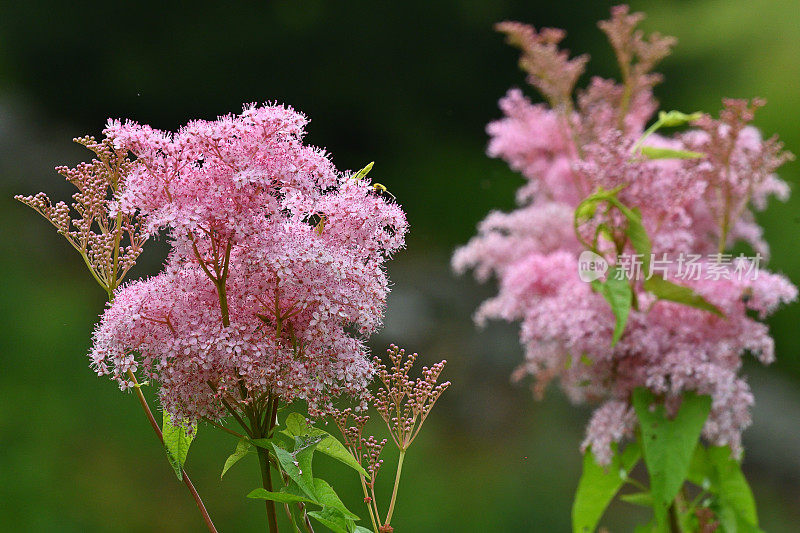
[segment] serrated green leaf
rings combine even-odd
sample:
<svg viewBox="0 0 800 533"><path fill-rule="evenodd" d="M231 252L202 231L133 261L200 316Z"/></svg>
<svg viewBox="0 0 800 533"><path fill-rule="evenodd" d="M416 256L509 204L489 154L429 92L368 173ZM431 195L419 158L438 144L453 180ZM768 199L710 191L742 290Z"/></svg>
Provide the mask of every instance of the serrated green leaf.
<svg viewBox="0 0 800 533"><path fill-rule="evenodd" d="M319 511L308 512L308 516L312 517L336 533L348 533L348 522L346 518L342 513L335 509L326 507Z"/></svg>
<svg viewBox="0 0 800 533"><path fill-rule="evenodd" d="M273 444L273 449L276 457L281 467L286 473L300 488L310 498L316 501L317 498L315 492L312 471L312 462L313 454L316 444L302 445L296 452L290 452L278 446Z"/></svg>
<svg viewBox="0 0 800 533"><path fill-rule="evenodd" d="M641 452L638 443L630 443L622 454L614 454L611 464L606 467L598 465L590 448L584 455L583 472L578 487L572 509L573 533L586 533L594 531L606 509L626 480L627 476L641 457Z"/></svg>
<svg viewBox="0 0 800 533"><path fill-rule="evenodd" d="M686 150L679 150L649 146L641 146L640 150L642 155L651 160L664 159L695 159L705 157L706 154L698 152Z"/></svg>
<svg viewBox="0 0 800 533"><path fill-rule="evenodd" d="M168 459L173 468L178 479L182 481L183 473L183 468L188 454L189 448L197 432L197 426L186 427L183 425L174 425L168 413L163 411L162 436Z"/></svg>
<svg viewBox="0 0 800 533"><path fill-rule="evenodd" d="M633 394L633 403L640 426L644 457L650 477L650 488L654 503L654 511L658 522L662 527L666 522L668 509L687 477L692 459L703 427L710 411L711 398L707 396L700 396L692 392L685 392L681 406L674 418L667 418L663 404L654 405L654 397L648 389L636 388Z"/></svg>
<svg viewBox="0 0 800 533"><path fill-rule="evenodd" d="M315 429L322 431L315 427L309 426L305 418L301 413L293 412L288 415L285 421L286 428L283 432L293 437L298 436L311 435L311 429Z"/></svg>
<svg viewBox="0 0 800 533"><path fill-rule="evenodd" d="M315 478L314 481L315 492L317 496L317 503L324 507L328 507L339 510L345 517L355 520L359 520L359 517L347 509L332 487L325 481L319 478Z"/></svg>
<svg viewBox="0 0 800 533"><path fill-rule="evenodd" d="M662 300L671 301L711 312L719 316L724 316L720 310L690 288L673 283L657 275L653 275L643 283L644 288Z"/></svg>
<svg viewBox="0 0 800 533"><path fill-rule="evenodd" d="M323 437L317 446L318 451L335 459L355 470L365 477L370 477L365 470L356 460L343 444L331 434L317 427L308 425L305 418L300 413L291 413L286 420L286 429L281 432L292 437L301 436Z"/></svg>
<svg viewBox="0 0 800 533"><path fill-rule="evenodd" d="M617 276L620 271L618 267L611 267L608 273L607 279L603 282L598 282L592 284L608 302L615 316L615 327L612 340L612 347L616 344L624 331L632 305L632 291L628 280L622 275Z"/></svg>
<svg viewBox="0 0 800 533"><path fill-rule="evenodd" d="M252 499L269 500L281 503L315 503L314 501L305 497L281 491L282 492L276 492L268 491L263 488L257 488L250 492L246 497Z"/></svg>
<svg viewBox="0 0 800 533"><path fill-rule="evenodd" d="M237 443L235 450L226 460L220 477L221 479L229 469L231 467L241 459L246 456L251 446L250 442L246 439L240 439Z"/></svg>

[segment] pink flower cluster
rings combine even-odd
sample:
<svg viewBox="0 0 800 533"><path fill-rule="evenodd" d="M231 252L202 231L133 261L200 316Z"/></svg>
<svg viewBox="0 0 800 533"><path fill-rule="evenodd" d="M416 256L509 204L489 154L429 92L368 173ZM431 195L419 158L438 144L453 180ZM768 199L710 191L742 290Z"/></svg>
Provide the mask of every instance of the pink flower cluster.
<svg viewBox="0 0 800 533"><path fill-rule="evenodd" d="M789 187L773 173L789 156L775 138L765 140L749 123L761 102L726 100L719 120L703 114L688 131L668 137L654 134L644 140L644 146L701 152L702 158L649 159L635 146L657 106L650 89L660 79L649 70L668 53L673 40L655 34L648 39L635 28L642 16L617 6L610 20L600 24L615 49L623 76L622 83L596 78L574 99L557 92L574 86L576 62L552 50L552 30L537 32L529 26L506 22L498 28L523 50L522 67L529 71L529 81L543 92L549 105L532 103L516 88L499 102L505 117L489 124L489 156L502 158L529 181L517 192L518 208L510 213L492 212L479 226L477 236L454 254L453 265L459 273L472 268L480 281L497 276L500 292L482 305L475 316L478 324L490 319L521 321L521 340L527 357L516 376L534 375L538 395L555 378L572 401L600 403L589 425L583 448L591 447L600 463L611 460L611 444L632 435L635 423L630 397L633 389L644 385L676 408L683 390L712 395L712 411L702 434L712 442L740 450L741 432L750 422L749 408L754 401L746 381L738 375L744 353L752 353L765 364L774 360L773 342L766 326L751 317L753 310L762 318L797 297L797 290L785 277L761 271L757 280L706 280L690 283L693 289L722 311L723 317L689 306L656 299L639 284L634 287L637 302L620 342L611 347L615 318L606 300L578 277L577 256L585 249L576 237L573 222L577 204L596 190L620 188L619 201L640 211L655 254L714 254L742 240L764 256L769 250L750 208L762 209L771 194L785 200ZM611 214L605 222L611 228L625 224Z"/></svg>
<svg viewBox="0 0 800 533"><path fill-rule="evenodd" d="M338 172L324 152L302 143L307 118L290 108L276 105L249 106L239 115L221 117L215 121L192 121L173 135L131 122L110 121L104 133L119 147L132 151L137 161L114 208L124 213L139 213L150 233L167 230L172 248L162 273L121 287L96 328L91 356L97 374L112 376L124 389L133 385L127 373L140 371L161 384L161 402L172 415L189 420L222 417L225 400L239 405L271 396L286 402L304 398L312 410L325 407L332 398L344 393L360 398L373 372L363 338L380 326L388 288L384 262L403 245L408 223L400 207L377 192L367 178Z"/></svg>

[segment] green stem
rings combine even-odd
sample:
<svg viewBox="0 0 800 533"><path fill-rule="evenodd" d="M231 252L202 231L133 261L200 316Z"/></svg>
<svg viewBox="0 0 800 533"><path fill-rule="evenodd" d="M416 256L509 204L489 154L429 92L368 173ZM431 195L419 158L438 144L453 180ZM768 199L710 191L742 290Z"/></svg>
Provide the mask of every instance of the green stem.
<svg viewBox="0 0 800 533"><path fill-rule="evenodd" d="M80 254L95 281L107 292L109 302L113 300L113 291L108 284L101 280L91 263L86 253L79 248L73 244L73 246ZM69 244L72 244L71 240Z"/></svg>
<svg viewBox="0 0 800 533"><path fill-rule="evenodd" d="M385 522L385 525L389 525L393 514L399 485L404 458L406 451L401 449L399 455L396 476L391 499Z"/></svg>
<svg viewBox="0 0 800 533"><path fill-rule="evenodd" d="M122 222L122 213L121 211L117 213L115 221L114 232L115 232L112 265L111 279L115 280L115 283L122 280L118 280L119 255L122 232L121 226Z"/></svg>
<svg viewBox="0 0 800 533"><path fill-rule="evenodd" d="M292 526L293 530L295 533L299 533L300 532L300 528L299 527L296 523L294 518L292 514L288 503L284 503L283 506L287 517Z"/></svg>
<svg viewBox="0 0 800 533"><path fill-rule="evenodd" d="M726 248L727 240L730 229L730 196L725 190L725 196L724 209L721 224L720 236L718 246L718 253L722 254Z"/></svg>
<svg viewBox="0 0 800 533"><path fill-rule="evenodd" d="M257 451L261 468L261 475L264 489L268 491L273 492L272 482L271 478L269 457L269 453L265 448L258 447ZM278 533L277 519L274 501L269 500L265 500L268 521L268 525L270 533Z"/></svg>
<svg viewBox="0 0 800 533"><path fill-rule="evenodd" d="M226 282L224 278L216 283L219 300L222 319L223 326L228 327L230 324L229 313L226 290Z"/></svg>
<svg viewBox="0 0 800 533"><path fill-rule="evenodd" d="M307 513L305 506L302 502L298 502L296 505L301 514L301 524L304 530L308 533L314 533L314 530ZM288 475L284 472L280 470L280 468L274 458L270 457L271 462L275 468L282 476L285 485L289 483L290 479Z"/></svg>
<svg viewBox="0 0 800 533"><path fill-rule="evenodd" d="M304 504L302 503L298 503L298 506L302 514L302 523L307 533L314 533L314 530Z"/></svg>
<svg viewBox="0 0 800 533"><path fill-rule="evenodd" d="M376 519L372 506L371 499L366 483L365 477L363 475L359 474L360 479L365 500L369 513L374 533L379 533L378 525Z"/></svg>
<svg viewBox="0 0 800 533"><path fill-rule="evenodd" d="M649 136L659 129L663 124L663 120L658 120L650 126L643 134L640 138L634 145L632 148L632 153L635 154Z"/></svg>

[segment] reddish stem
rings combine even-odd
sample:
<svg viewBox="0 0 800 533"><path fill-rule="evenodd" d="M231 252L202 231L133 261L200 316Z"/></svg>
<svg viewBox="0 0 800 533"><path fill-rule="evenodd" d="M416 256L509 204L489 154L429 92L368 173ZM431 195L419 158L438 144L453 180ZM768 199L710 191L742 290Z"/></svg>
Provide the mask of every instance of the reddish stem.
<svg viewBox="0 0 800 533"><path fill-rule="evenodd" d="M191 493L203 518L210 533L218 533L198 493L186 472L182 468L182 480ZM160 442L163 444L163 437L162 432L149 407L142 393L138 382L134 374L129 369L128 374L135 384L135 389L140 403L150 423Z"/></svg>

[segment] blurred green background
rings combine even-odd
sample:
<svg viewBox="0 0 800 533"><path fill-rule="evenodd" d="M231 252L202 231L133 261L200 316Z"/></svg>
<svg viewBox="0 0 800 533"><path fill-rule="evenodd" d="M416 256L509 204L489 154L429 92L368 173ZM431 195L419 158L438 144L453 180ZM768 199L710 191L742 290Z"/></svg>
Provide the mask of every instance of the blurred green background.
<svg viewBox="0 0 800 533"><path fill-rule="evenodd" d="M510 384L509 374L522 358L514 324L493 324L481 332L472 327L471 312L495 289L449 273L449 256L491 208L511 209L514 190L523 182L503 162L486 158L484 124L500 115L495 102L509 87L525 85L516 65L517 52L505 46L491 24L507 18L568 29L567 47L591 54L590 74L615 75L613 57L595 23L606 16L611 3L492 0L379 2L306 0L294 2L105 2L94 5L51 1L3 2L0 8L0 488L0 531L67 532L203 531L189 493L176 481L133 396L91 373L86 355L93 326L105 299L71 249L45 221L10 197L44 190L60 200L72 193L52 167L78 162L88 154L69 141L74 136L99 133L107 117L124 117L172 130L188 120L239 111L243 102L275 100L291 104L311 117L309 142L329 149L339 169L356 169L375 159L374 175L392 191L407 211L413 229L406 249L389 266L394 285L384 331L373 339L376 352L392 341L419 352L426 363L447 359L446 377L453 382L407 459L394 525L401 531L569 531L570 501L580 473L579 445L589 410L569 405L555 386L543 402L535 402L525 384ZM800 9L796 0L634 1L633 8L648 12L645 28L679 37L678 50L661 66L667 81L656 89L664 108L717 111L722 96L764 96L769 102L756 121L767 134L780 133L790 150L800 153ZM797 331L800 305L790 306L772 317L779 362L767 369L748 363L745 369L756 395L755 423L746 433L746 471L753 483L765 531L797 531L800 520L800 338ZM264 531L263 506L242 496L259 483L255 457L249 457L219 481L220 468L235 439L205 426L194 444L187 466L221 532ZM759 215L773 249L772 267L799 282L800 195ZM362 512L357 480L322 459L317 468L338 479L346 503ZM636 509L615 503L605 520L612 532L630 531L641 516ZM164 242L155 242L144 255L133 277L155 273L164 257ZM800 177L800 164L785 166L781 175L794 185Z"/></svg>

